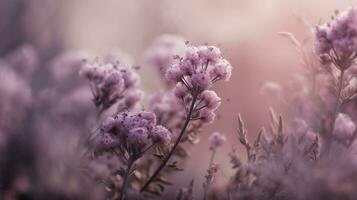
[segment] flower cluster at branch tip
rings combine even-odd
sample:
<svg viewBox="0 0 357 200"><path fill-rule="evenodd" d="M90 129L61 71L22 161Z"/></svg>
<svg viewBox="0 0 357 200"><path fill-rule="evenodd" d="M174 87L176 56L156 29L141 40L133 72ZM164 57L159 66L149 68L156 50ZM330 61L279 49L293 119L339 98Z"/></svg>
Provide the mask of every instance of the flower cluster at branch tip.
<svg viewBox="0 0 357 200"><path fill-rule="evenodd" d="M341 13L336 12L336 16L333 17L333 21L324 25L318 26L316 27L315 36L316 39L315 44L315 49L316 53L320 56L323 63L328 63L332 62L343 68L349 67L356 57L357 53L357 11L355 8L351 8Z"/></svg>
<svg viewBox="0 0 357 200"><path fill-rule="evenodd" d="M195 118L208 123L213 121L215 117L214 111L217 109L220 104L221 100L214 91L209 90L213 84L220 80L229 80L232 72L232 67L228 61L222 57L221 52L216 46L202 46L198 47L192 46L187 46L184 55L178 58L178 62L166 71L166 78L176 83L174 90L174 93L177 98L182 99L186 106L188 104L194 99L198 102L195 106L195 111L197 111Z"/></svg>
<svg viewBox="0 0 357 200"><path fill-rule="evenodd" d="M215 150L217 148L222 146L226 141L226 136L219 132L213 132L209 138L210 144L210 148L211 150Z"/></svg>
<svg viewBox="0 0 357 200"><path fill-rule="evenodd" d="M339 113L337 116L335 123L334 130L334 135L335 133L337 137L352 137L356 130L356 125L348 115L343 113Z"/></svg>
<svg viewBox="0 0 357 200"><path fill-rule="evenodd" d="M131 155L140 157L144 150L151 145L157 144L163 147L171 142L171 134L169 130L162 126L156 124L156 118L155 114L150 112L141 111L139 112L123 112L114 117L110 117L102 124L101 129L101 141L104 146L104 148L125 150Z"/></svg>
<svg viewBox="0 0 357 200"><path fill-rule="evenodd" d="M99 110L103 111L109 108L121 100L118 110L131 109L138 103L141 98L141 92L138 88L139 78L137 73L131 69L127 67L122 67L117 64L109 63L102 63L96 62L92 64L88 63L83 66L81 73L84 77L90 81L90 85L94 98L93 100L95 105Z"/></svg>

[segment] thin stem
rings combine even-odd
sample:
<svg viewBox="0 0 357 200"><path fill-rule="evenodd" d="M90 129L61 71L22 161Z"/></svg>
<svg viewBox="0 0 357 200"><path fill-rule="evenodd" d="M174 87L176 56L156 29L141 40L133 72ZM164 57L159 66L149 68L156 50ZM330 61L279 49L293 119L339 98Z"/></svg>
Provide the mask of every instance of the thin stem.
<svg viewBox="0 0 357 200"><path fill-rule="evenodd" d="M119 200L123 200L124 198L127 187L129 177L131 173L131 169L135 161L136 160L132 158L130 159L129 160L128 164L124 177L123 184L119 199Z"/></svg>
<svg viewBox="0 0 357 200"><path fill-rule="evenodd" d="M214 161L215 156L216 152L216 148L215 147L212 151L211 158L210 157L209 167L211 167Z"/></svg>
<svg viewBox="0 0 357 200"><path fill-rule="evenodd" d="M179 135L179 136L175 142L174 146L172 148L169 153L164 159L161 163L160 165L154 173L145 184L141 189L140 191L143 192L151 183L158 175L165 166L173 154L181 140L191 119L191 116L193 112L195 103L197 98L195 97L197 96L193 96L193 97L190 108L183 126Z"/></svg>
<svg viewBox="0 0 357 200"><path fill-rule="evenodd" d="M216 148L214 148L213 147L212 152L209 163L209 170L212 166L214 161L214 159L216 152ZM204 193L203 200L207 200L208 189L210 184L208 181L207 184L204 188Z"/></svg>

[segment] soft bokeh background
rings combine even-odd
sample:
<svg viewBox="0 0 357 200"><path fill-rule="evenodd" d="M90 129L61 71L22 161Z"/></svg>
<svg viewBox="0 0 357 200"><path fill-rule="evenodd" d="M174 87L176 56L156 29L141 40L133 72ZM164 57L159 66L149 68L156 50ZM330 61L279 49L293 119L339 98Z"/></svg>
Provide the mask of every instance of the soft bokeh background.
<svg viewBox="0 0 357 200"><path fill-rule="evenodd" d="M217 45L221 48L224 54L234 67L234 71L231 81L219 83L216 88L223 101L219 111L220 118L202 132L201 142L192 149L192 157L187 164L184 171L180 173L180 184L186 185L193 177L196 182L196 191L201 190L201 186L209 160L208 145L207 138L212 131L219 131L226 134L228 138L227 144L218 152L216 162L221 166L224 174L229 175L230 171L228 152L236 147L245 156L236 137L237 119L237 114L241 113L249 130L249 138L254 138L256 131L269 120L268 107L272 106L278 111L283 112L275 100L260 96L259 89L264 81L276 81L283 84L299 71L299 56L288 41L276 33L284 30L294 33L299 40L307 39L315 24L328 20L330 16L336 9L343 10L350 6L356 5L357 1L347 0L201 0L181 0L177 1L153 0L136 1L124 0L77 0L43 1L37 0L32 11L25 15L30 30L35 32L34 37L27 40L36 42L43 46L50 41L60 41L62 48L66 50L84 50L96 53L115 47L119 47L124 51L132 55L136 64L141 66L142 86L148 94L160 88L160 81L157 77L156 71L146 66L143 60L143 53L153 39L162 34L168 33L182 36L195 45L205 43ZM41 12L42 6L51 12ZM30 19L39 19L36 23Z"/></svg>

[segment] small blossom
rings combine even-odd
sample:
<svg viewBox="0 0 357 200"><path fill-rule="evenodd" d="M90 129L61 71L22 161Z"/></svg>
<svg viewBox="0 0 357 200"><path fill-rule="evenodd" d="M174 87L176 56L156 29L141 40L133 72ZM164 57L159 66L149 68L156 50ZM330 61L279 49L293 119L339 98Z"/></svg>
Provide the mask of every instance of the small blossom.
<svg viewBox="0 0 357 200"><path fill-rule="evenodd" d="M98 61L92 64L88 63L84 65L81 71L81 74L90 81L90 85L94 98L93 100L95 105L101 113L103 111L109 108L116 103L120 102L119 109L130 109L134 107L139 99L138 95L132 95L139 93L137 87L139 82L139 78L137 74L132 70L124 66L114 65L111 63L99 63Z"/></svg>
<svg viewBox="0 0 357 200"><path fill-rule="evenodd" d="M182 83L178 83L175 87L174 90L174 94L177 98L182 99L186 96L188 95L188 91L187 87L183 84Z"/></svg>
<svg viewBox="0 0 357 200"><path fill-rule="evenodd" d="M216 63L221 57L221 53L220 49L214 46L201 46L199 49L198 53L200 58L202 59L203 63L211 62L212 63Z"/></svg>
<svg viewBox="0 0 357 200"><path fill-rule="evenodd" d="M220 105L221 104L221 100L215 92L211 90L206 90L201 94L200 99L204 104L207 108L208 109L212 110L216 110Z"/></svg>
<svg viewBox="0 0 357 200"><path fill-rule="evenodd" d="M214 66L210 72L210 73L212 80L223 80L227 81L230 79L232 72L232 66L226 59L222 59L214 65Z"/></svg>
<svg viewBox="0 0 357 200"><path fill-rule="evenodd" d="M203 123L212 123L214 121L215 117L216 116L214 112L210 110L205 110L207 109L203 110L200 113L200 119L201 119Z"/></svg>
<svg viewBox="0 0 357 200"><path fill-rule="evenodd" d="M198 74L193 74L190 79L190 82L194 91L198 93L200 93L205 90L210 88L212 84L210 77L207 74L203 73L196 73Z"/></svg>
<svg viewBox="0 0 357 200"><path fill-rule="evenodd" d="M141 151L149 142L148 137L148 131L146 128L142 127L137 127L139 128L134 128L129 131L127 142L133 149Z"/></svg>
<svg viewBox="0 0 357 200"><path fill-rule="evenodd" d="M213 132L209 138L210 144L210 149L213 150L223 145L226 141L226 136L221 133L217 132Z"/></svg>
<svg viewBox="0 0 357 200"><path fill-rule="evenodd" d="M172 81L174 81L179 82L182 78L184 74L181 69L177 68L178 67L174 67L169 69L166 71L166 78Z"/></svg>
<svg viewBox="0 0 357 200"><path fill-rule="evenodd" d="M114 138L112 134L108 133L105 133L101 134L101 140L103 144L104 148L112 148L116 146L120 143L118 138Z"/></svg>
<svg viewBox="0 0 357 200"><path fill-rule="evenodd" d="M156 115L151 112L142 111L138 112L123 112L119 114L114 117L109 117L102 123L101 128L101 140L105 147L110 148L121 148L125 150L130 154L134 154L140 157L146 147L147 147L151 144L157 143L162 146L166 145L170 142L171 138L171 134L167 129L162 126L157 126L156 121Z"/></svg>
<svg viewBox="0 0 357 200"><path fill-rule="evenodd" d="M333 60L337 67L341 70L350 67L353 62L355 58L350 56L357 53L357 9L351 8L333 17L333 19L330 23L316 27L315 36L315 50L317 54L321 57L327 55L331 58L328 60ZM325 58L322 62L327 63Z"/></svg>
<svg viewBox="0 0 357 200"><path fill-rule="evenodd" d="M171 139L171 135L170 131L165 128L166 127L160 126L156 126L151 133L151 137L154 143L158 143L162 145L168 145L170 143Z"/></svg>

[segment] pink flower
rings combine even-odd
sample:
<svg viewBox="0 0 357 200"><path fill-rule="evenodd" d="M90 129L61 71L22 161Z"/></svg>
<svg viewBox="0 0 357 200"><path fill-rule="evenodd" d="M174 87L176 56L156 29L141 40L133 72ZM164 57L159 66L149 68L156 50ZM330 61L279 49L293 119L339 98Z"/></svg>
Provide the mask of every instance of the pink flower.
<svg viewBox="0 0 357 200"><path fill-rule="evenodd" d="M201 119L203 123L212 123L214 120L216 115L215 114L212 110L209 110L205 109L203 110L199 113L200 115L200 119Z"/></svg>
<svg viewBox="0 0 357 200"><path fill-rule="evenodd" d="M171 134L169 130L164 127L160 125L158 126L156 126L151 133L151 135L150 136L154 143L159 143L161 145L168 145L170 143L171 139Z"/></svg>
<svg viewBox="0 0 357 200"><path fill-rule="evenodd" d="M221 133L217 132L213 132L209 138L210 144L210 149L213 150L223 145L226 141L226 136Z"/></svg>
<svg viewBox="0 0 357 200"><path fill-rule="evenodd" d="M210 72L210 73L212 80L223 80L227 81L230 79L232 72L232 65L225 59L223 59L221 60L215 64Z"/></svg>
<svg viewBox="0 0 357 200"><path fill-rule="evenodd" d="M210 78L208 74L202 73L196 73L191 76L189 80L191 85L192 85L193 90L198 94L204 91L205 90L209 89L212 85L211 79Z"/></svg>
<svg viewBox="0 0 357 200"><path fill-rule="evenodd" d="M184 74L181 69L180 69L177 67L173 67L169 69L166 72L166 78L172 81L179 82L182 78Z"/></svg>
<svg viewBox="0 0 357 200"><path fill-rule="evenodd" d="M221 53L220 49L214 46L200 46L199 49L198 53L200 58L201 58L203 63L211 62L212 63L216 63L221 57Z"/></svg>
<svg viewBox="0 0 357 200"><path fill-rule="evenodd" d="M220 105L221 104L221 100L215 92L211 90L206 90L201 94L200 99L204 104L207 108L208 109L212 110L216 110Z"/></svg>
<svg viewBox="0 0 357 200"><path fill-rule="evenodd" d="M174 94L177 98L182 99L186 96L187 96L188 92L188 91L187 87L183 84L181 83L177 83L174 89Z"/></svg>

